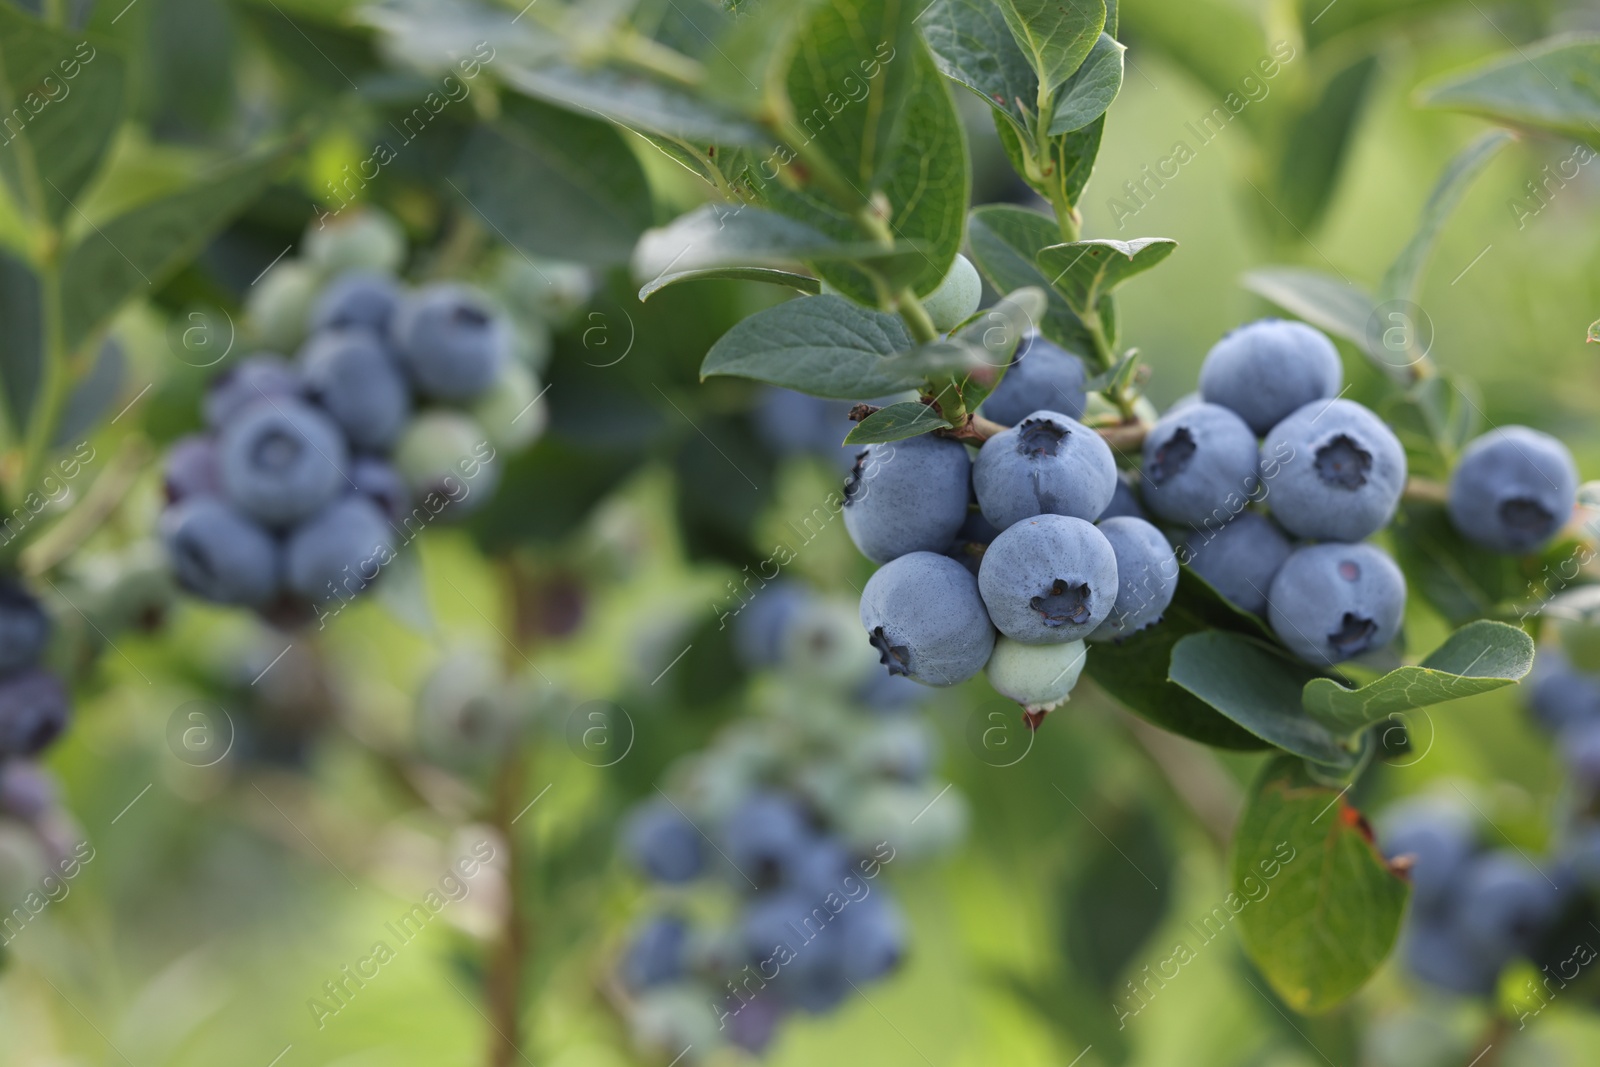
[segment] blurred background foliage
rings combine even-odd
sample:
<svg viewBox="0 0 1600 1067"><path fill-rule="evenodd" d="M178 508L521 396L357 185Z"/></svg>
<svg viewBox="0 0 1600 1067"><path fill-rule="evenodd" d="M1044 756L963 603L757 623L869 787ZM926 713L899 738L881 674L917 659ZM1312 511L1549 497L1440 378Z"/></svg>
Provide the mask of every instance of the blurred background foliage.
<svg viewBox="0 0 1600 1067"><path fill-rule="evenodd" d="M639 303L621 262L633 235L706 199L704 185L640 139L590 124L583 158L608 163L585 193L614 208L609 234L592 245L558 229L579 183L561 183L543 137L563 116L484 87L451 106L357 194L403 220L423 275L535 255L586 258L603 273L601 293L557 330L548 362L552 431L510 468L496 504L465 529L431 532L419 547L431 624L421 630L364 601L260 676L288 639L230 614L183 602L152 632L122 634L78 676L77 725L51 761L93 855L69 890L7 947L0 979L0 1064L467 1064L483 1059L481 942L505 904L503 872L480 883L320 1028L306 1005L477 841L492 839L470 797L485 782L441 780L407 757L415 695L427 674L461 648L496 657L523 683L544 727L525 772L526 797L550 788L518 824L521 885L534 926L525 1015L530 1061L570 1066L638 1063L606 994L605 973L639 895L612 852L615 820L670 764L744 712L744 686L714 606L838 481L830 461L775 456L752 430L753 387L726 378L699 385L696 368L713 339L774 294L734 282L696 282ZM977 682L932 702L950 777L971 801L968 845L930 872L891 880L913 923L913 953L902 973L836 1014L787 1026L772 1063L1465 1064L1489 1018L1418 992L1390 966L1350 1006L1309 1021L1273 1002L1229 934L1207 945L1119 1027L1116 1007L1227 892L1216 827L1261 759L1154 739L1087 683L1011 767L990 767L969 740L1010 707ZM1181 244L1156 280L1123 293L1122 330L1156 370L1148 391L1162 405L1189 391L1202 354L1225 330L1270 309L1238 284L1244 271L1272 262L1314 266L1371 287L1406 238L1441 167L1486 124L1415 103L1427 79L1560 31L1600 29L1593 4L1537 0L1125 0L1120 13L1129 66L1084 203L1086 236L1171 236ZM157 446L192 428L204 371L173 357L170 326L198 306L237 310L260 272L336 199L329 194L438 80L399 64L340 0L38 0L118 50L127 63L126 113L107 176L79 204L89 226L275 139L300 137L295 157L259 201L117 326L129 349L126 397L152 383L133 433ZM1599 387L1584 329L1600 315L1600 171L1589 165L1529 217L1529 190L1572 144L1530 135L1492 161L1443 232L1422 296L1440 367L1476 381L1490 421L1529 423L1561 436L1589 474L1600 470ZM1517 845L1540 848L1561 788L1549 748L1505 691L1452 704L1410 723L1410 748L1361 780L1359 805L1458 782ZM1576 1003L1560 1003L1501 1046L1499 1063L1586 1062L1600 1046L1600 1025ZM196 698L228 707L238 732L228 760L200 769L174 757L169 723ZM626 709L631 754L601 769L568 742L573 710L595 699ZM969 122L978 203L1021 197L981 102L956 96ZM794 572L847 596L868 571L836 523L799 553ZM159 475L147 470L85 558L116 558L138 547L158 510ZM689 39L701 0L643 0L635 24ZM1188 127L1234 92L1253 94L1238 118L1201 145ZM8 899L26 890L27 849L8 836L0 880ZM1182 139L1196 150L1174 176L1127 194ZM1277 76L1240 88L1278 41L1294 49ZM1412 646L1430 647L1446 628L1414 605ZM101 431L100 448L132 447L126 425ZM3 210L0 246L18 240L17 217Z"/></svg>

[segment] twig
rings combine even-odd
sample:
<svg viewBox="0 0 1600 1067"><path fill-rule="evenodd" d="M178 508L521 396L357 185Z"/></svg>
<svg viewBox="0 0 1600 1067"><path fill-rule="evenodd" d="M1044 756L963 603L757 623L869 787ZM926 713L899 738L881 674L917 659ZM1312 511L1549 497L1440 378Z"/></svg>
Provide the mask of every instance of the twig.
<svg viewBox="0 0 1600 1067"><path fill-rule="evenodd" d="M1448 503L1449 488L1445 483L1412 475L1407 480L1403 490L1403 499L1407 501L1440 504Z"/></svg>
<svg viewBox="0 0 1600 1067"><path fill-rule="evenodd" d="M1239 788L1223 769L1208 749L1197 743L1184 740L1119 709L1119 715L1128 731L1147 755L1163 772L1171 788L1192 811L1201 825L1218 846L1226 848L1232 836L1233 827L1243 803Z"/></svg>
<svg viewBox="0 0 1600 1067"><path fill-rule="evenodd" d="M486 977L486 996L492 1029L488 1062L491 1067L509 1067L522 1056L520 1031L523 969L532 940L522 901L521 858L516 836L519 831L513 825L524 778L524 765L520 748L513 745L501 766L495 782L491 821L503 839L507 851L506 864L507 903L502 931L491 948Z"/></svg>

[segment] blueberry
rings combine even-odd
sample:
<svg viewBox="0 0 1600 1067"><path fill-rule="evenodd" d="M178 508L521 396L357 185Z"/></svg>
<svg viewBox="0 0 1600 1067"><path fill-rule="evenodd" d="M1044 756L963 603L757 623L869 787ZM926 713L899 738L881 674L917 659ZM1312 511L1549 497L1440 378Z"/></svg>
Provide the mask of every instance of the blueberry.
<svg viewBox="0 0 1600 1067"><path fill-rule="evenodd" d="M1391 860L1408 855L1413 858L1409 876L1413 889L1413 900L1416 908L1432 912L1444 908L1451 898L1463 872L1476 851L1476 827L1470 812L1460 805L1431 798L1417 798L1403 803L1385 814L1379 838L1384 856Z"/></svg>
<svg viewBox="0 0 1600 1067"><path fill-rule="evenodd" d="M755 434L778 455L810 453L830 454L839 452L844 438L852 427L847 417L853 402L812 397L798 392L777 387L764 387L753 410Z"/></svg>
<svg viewBox="0 0 1600 1067"><path fill-rule="evenodd" d="M342 212L330 220L321 220L308 228L303 239L303 251L309 261L327 274L355 269L391 273L398 271L404 260L406 245L405 235L399 224L387 213L371 207L363 207L347 215Z"/></svg>
<svg viewBox="0 0 1600 1067"><path fill-rule="evenodd" d="M796 677L805 679L809 683L830 683L837 685L854 681L873 668L876 659L868 645L860 641L856 612L849 603L832 598L815 598L801 606L790 622L782 638L781 665Z"/></svg>
<svg viewBox="0 0 1600 1067"><path fill-rule="evenodd" d="M962 565L944 556L927 552L915 552L900 557L880 568L867 582L861 600L860 619L889 674L905 675L926 685L947 686L964 681L980 671L992 652L994 631L979 594L977 580Z"/></svg>
<svg viewBox="0 0 1600 1067"><path fill-rule="evenodd" d="M469 400L485 392L494 382L507 356L509 336L505 323L480 292L468 286L437 282L404 299L395 318L393 333L401 359L418 391L431 398L448 401Z"/></svg>
<svg viewBox="0 0 1600 1067"><path fill-rule="evenodd" d="M64 730L69 716L70 702L66 689L56 675L41 668L31 667L0 679L0 759L11 757L31 758L47 748Z"/></svg>
<svg viewBox="0 0 1600 1067"><path fill-rule="evenodd" d="M1356 542L1384 527L1393 518L1406 482L1407 465L1403 447L1388 426L1366 407L1349 400L1338 399L1307 404L1272 428L1261 448L1261 475L1267 489L1267 500L1275 518L1290 534L1309 539Z"/></svg>
<svg viewBox="0 0 1600 1067"><path fill-rule="evenodd" d="M680 883L692 880L701 874L705 863L701 834L683 813L667 800L657 800L639 806L631 813L623 830L624 847L632 862L653 880L669 883Z"/></svg>
<svg viewBox="0 0 1600 1067"><path fill-rule="evenodd" d="M1269 621L1277 638L1301 659L1314 664L1331 665L1388 645L1398 633L1405 607L1406 585L1401 571L1387 555L1372 545L1328 543L1297 548L1283 564L1269 589Z"/></svg>
<svg viewBox="0 0 1600 1067"><path fill-rule="evenodd" d="M810 841L802 850L787 880L790 885L811 897L821 900L831 893L843 894L846 888L845 879L852 874L851 857L841 842L833 838L817 837Z"/></svg>
<svg viewBox="0 0 1600 1067"><path fill-rule="evenodd" d="M1593 798L1600 795L1600 723L1584 720L1569 727L1560 735L1561 754L1578 790L1586 797Z"/></svg>
<svg viewBox="0 0 1600 1067"><path fill-rule="evenodd" d="M256 339L266 347L286 351L295 348L306 335L311 307L321 284L321 274L309 265L287 258L270 268L250 290L246 305L246 311Z"/></svg>
<svg viewBox="0 0 1600 1067"><path fill-rule="evenodd" d="M1082 360L1037 333L1024 338L1016 355L992 393L982 402L981 413L986 417L1005 426L1014 426L1035 411L1042 409L1060 412L1074 419L1081 419L1087 402L1085 387L1087 376Z"/></svg>
<svg viewBox="0 0 1600 1067"><path fill-rule="evenodd" d="M1223 406L1237 413L1259 437L1291 413L1309 403L1338 395L1343 373L1337 349L1325 335L1304 323L1268 318L1242 326L1225 335L1207 353L1199 373L1200 394L1206 402Z"/></svg>
<svg viewBox="0 0 1600 1067"><path fill-rule="evenodd" d="M354 596L377 578L381 568L394 557L394 532L377 505L364 496L354 494L343 497L290 531L285 550L286 586L296 594L314 602Z"/></svg>
<svg viewBox="0 0 1600 1067"><path fill-rule="evenodd" d="M1504 960L1486 955L1465 937L1458 921L1453 916L1425 916L1413 915L1406 924L1399 951L1409 970L1419 979L1442 990L1463 995L1486 996L1494 990Z"/></svg>
<svg viewBox="0 0 1600 1067"><path fill-rule="evenodd" d="M37 663L50 637L51 624L38 601L14 581L0 579L0 677Z"/></svg>
<svg viewBox="0 0 1600 1067"><path fill-rule="evenodd" d="M1218 405L1202 402L1168 412L1151 428L1144 443L1141 494L1144 505L1163 520L1200 527L1225 523L1242 511L1259 487L1257 442L1253 431L1233 412Z"/></svg>
<svg viewBox="0 0 1600 1067"><path fill-rule="evenodd" d="M726 820L722 828L723 852L734 869L736 883L764 888L785 884L792 880L813 841L813 835L806 814L797 801L785 794L765 792L752 795Z"/></svg>
<svg viewBox="0 0 1600 1067"><path fill-rule="evenodd" d="M941 334L950 332L977 312L981 300L982 284L976 269L967 257L958 253L948 273L938 286L921 301L934 326Z"/></svg>
<svg viewBox="0 0 1600 1067"><path fill-rule="evenodd" d="M413 508L409 489L398 471L387 461L374 456L364 456L353 458L348 472L349 478L356 491L374 502L390 524L401 525Z"/></svg>
<svg viewBox="0 0 1600 1067"><path fill-rule="evenodd" d="M351 271L341 275L327 285L313 306L309 325L313 333L329 330L364 329L379 337L387 337L402 298L401 290L392 278L382 274L360 271Z"/></svg>
<svg viewBox="0 0 1600 1067"><path fill-rule="evenodd" d="M1111 501L1098 517L1098 521L1119 517L1130 517L1149 521L1149 517L1145 511L1137 493L1120 475Z"/></svg>
<svg viewBox="0 0 1600 1067"><path fill-rule="evenodd" d="M1118 480L1114 458L1108 445L1096 432L1061 413L1038 409L1014 427L993 436L983 443L973 467L973 488L983 514L995 527L1003 530L1021 520L1038 515L1063 515L1091 521L1099 517L1113 498Z"/></svg>
<svg viewBox="0 0 1600 1067"><path fill-rule="evenodd" d="M349 484L343 472L348 462L348 450L342 434L325 414L300 401L285 398L262 400L244 409L222 431L218 442L222 484L230 501L251 517L273 526L289 525L319 511Z"/></svg>
<svg viewBox="0 0 1600 1067"><path fill-rule="evenodd" d="M984 556L978 582L984 604L995 627L1005 635L1025 644L1056 644L1086 638L1110 615L1119 593L1117 557L1108 539L1091 523L1071 516L1041 515L1008 528L989 547Z"/></svg>
<svg viewBox="0 0 1600 1067"><path fill-rule="evenodd" d="M299 355L310 394L330 415L356 449L384 450L392 446L405 426L411 409L410 393L401 372L379 337L367 328L329 329L315 334Z"/></svg>
<svg viewBox="0 0 1600 1067"><path fill-rule="evenodd" d="M758 895L747 907L741 921L741 933L747 959L752 966L768 975L774 967L779 971L774 984L786 999L805 1010L817 1012L833 1007L850 991L842 971L844 945L839 918L821 899L793 889Z"/></svg>
<svg viewBox="0 0 1600 1067"><path fill-rule="evenodd" d="M212 379L208 386L202 406L206 425L215 430L222 430L233 424L245 408L267 398L276 400L299 399L305 397L305 384L298 371L281 357L268 353L259 353L242 359L238 364Z"/></svg>
<svg viewBox="0 0 1600 1067"><path fill-rule="evenodd" d="M1459 886L1458 920L1466 940L1486 956L1504 958L1531 951L1560 908L1560 893L1539 870L1514 851L1504 850L1479 856L1466 867Z"/></svg>
<svg viewBox="0 0 1600 1067"><path fill-rule="evenodd" d="M875 668L854 692L855 699L868 710L880 712L899 712L915 706L928 697L928 690L905 675L894 674Z"/></svg>
<svg viewBox="0 0 1600 1067"><path fill-rule="evenodd" d="M841 966L845 976L853 982L873 981L880 979L897 968L904 956L906 948L906 932L903 917L881 891L848 903L838 917L842 946Z"/></svg>
<svg viewBox="0 0 1600 1067"><path fill-rule="evenodd" d="M640 990L672 981L682 976L686 969L689 932L687 925L677 917L663 916L651 920L635 933L625 953L622 965L622 977L630 989Z"/></svg>
<svg viewBox="0 0 1600 1067"><path fill-rule="evenodd" d="M986 677L996 692L1019 703L1032 716L1041 716L1065 702L1078 681L1086 660L1085 643L1076 640L1057 644L1024 644L1002 635L996 640L993 652L985 668Z"/></svg>
<svg viewBox="0 0 1600 1067"><path fill-rule="evenodd" d="M966 518L972 466L965 445L929 434L889 443L865 445L859 452L844 488L843 511L845 527L859 550L874 562L885 563L911 552L941 552L949 548Z"/></svg>
<svg viewBox="0 0 1600 1067"><path fill-rule="evenodd" d="M393 452L393 462L418 502L427 505L429 512L449 521L467 516L490 501L501 476L498 454L484 430L470 416L451 410L429 410L412 419Z"/></svg>
<svg viewBox="0 0 1600 1067"><path fill-rule="evenodd" d="M1173 549L1158 529L1142 519L1123 517L1102 520L1097 527L1111 545L1116 558L1118 589L1113 607L1105 619L1088 637L1088 641L1106 641L1125 637L1157 622L1172 600L1177 588L1179 566Z"/></svg>
<svg viewBox="0 0 1600 1067"><path fill-rule="evenodd" d="M981 563L982 554L988 545L1001 531L983 517L982 513L969 508L967 518L957 532L955 544L945 554L960 563L976 577Z"/></svg>
<svg viewBox="0 0 1600 1067"><path fill-rule="evenodd" d="M169 451L164 467L163 488L166 502L172 504L193 496L216 495L222 491L220 467L215 439L209 434L191 434L177 440Z"/></svg>
<svg viewBox="0 0 1600 1067"><path fill-rule="evenodd" d="M748 601L742 601L736 613L732 615L732 637L735 653L743 665L750 670L758 670L774 666L779 662L789 626L811 597L811 593L797 582L774 581L754 590Z"/></svg>
<svg viewBox="0 0 1600 1067"><path fill-rule="evenodd" d="M49 813L55 806L57 789L53 778L35 762L19 759L0 760L0 815L6 815L28 823L35 823Z"/></svg>
<svg viewBox="0 0 1600 1067"><path fill-rule="evenodd" d="M1532 671L1523 688L1525 702L1537 721L1549 731L1557 733L1582 725L1600 722L1600 678L1574 668L1559 649L1546 647L1539 651Z"/></svg>
<svg viewBox="0 0 1600 1067"><path fill-rule="evenodd" d="M273 600L280 590L282 563L280 546L264 528L217 497L194 497L171 507L161 518L162 538L178 584L198 596L216 603L259 607Z"/></svg>
<svg viewBox="0 0 1600 1067"><path fill-rule="evenodd" d="M1240 609L1264 617L1267 613L1269 588L1279 569L1292 551L1291 541L1270 519L1251 511L1245 511L1218 529L1195 530L1185 541L1185 562L1223 597Z"/></svg>
<svg viewBox="0 0 1600 1067"><path fill-rule="evenodd" d="M1455 528L1469 541L1496 552L1518 555L1534 552L1553 538L1569 518L1576 501L1578 474L1570 451L1558 439L1523 426L1506 426L1483 435L1467 445L1450 479L1448 509Z"/></svg>

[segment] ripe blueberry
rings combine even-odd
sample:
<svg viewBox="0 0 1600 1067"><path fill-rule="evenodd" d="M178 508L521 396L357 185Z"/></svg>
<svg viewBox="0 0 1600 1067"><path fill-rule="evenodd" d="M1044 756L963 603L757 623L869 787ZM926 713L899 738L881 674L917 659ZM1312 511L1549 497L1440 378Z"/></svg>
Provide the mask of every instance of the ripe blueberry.
<svg viewBox="0 0 1600 1067"><path fill-rule="evenodd" d="M985 440L973 467L973 488L984 517L1002 531L1017 522L1038 515L1062 515L1090 521L1096 520L1111 502L1118 482L1114 457L1108 445L1096 432L1062 413L1037 409L1014 427Z"/></svg>
<svg viewBox="0 0 1600 1067"><path fill-rule="evenodd" d="M176 441L169 451L164 466L163 488L166 502L172 504L193 496L216 495L222 491L220 468L215 438L208 434L190 434Z"/></svg>
<svg viewBox="0 0 1600 1067"><path fill-rule="evenodd" d="M314 335L299 355L311 397L323 407L344 432L353 448L383 450L392 446L404 428L411 409L410 392L401 371L377 334L363 327L324 330Z"/></svg>
<svg viewBox="0 0 1600 1067"><path fill-rule="evenodd" d="M1316 400L1331 398L1339 393L1343 371L1337 350L1323 333L1303 323L1268 318L1242 326L1226 335L1209 350L1199 373L1200 393L1206 402L1222 405L1238 414L1259 437L1295 410Z"/></svg>
<svg viewBox="0 0 1600 1067"><path fill-rule="evenodd" d="M689 929L681 919L669 915L652 919L636 932L626 951L622 965L622 977L630 989L640 990L671 981L681 976L686 970Z"/></svg>
<svg viewBox="0 0 1600 1067"><path fill-rule="evenodd" d="M351 493L291 530L285 548L286 583L293 592L314 602L354 596L378 577L381 567L394 557L394 532L377 505L365 496Z"/></svg>
<svg viewBox="0 0 1600 1067"><path fill-rule="evenodd" d="M704 869L702 836L687 817L667 800L655 800L639 806L631 813L623 830L624 847L629 858L641 871L654 880L669 883L682 883L698 877Z"/></svg>
<svg viewBox="0 0 1600 1067"><path fill-rule="evenodd" d="M327 415L300 401L284 398L261 400L242 410L219 435L219 457L222 483L229 500L251 517L272 526L289 525L318 511L349 485L343 472L349 460L345 439Z"/></svg>
<svg viewBox="0 0 1600 1067"><path fill-rule="evenodd" d="M215 430L221 430L231 425L246 407L267 398L279 400L304 398L305 384L297 369L278 356L270 353L259 353L248 357L210 381L202 406L206 425Z"/></svg>
<svg viewBox="0 0 1600 1067"><path fill-rule="evenodd" d="M66 689L55 674L38 667L30 667L0 679L0 759L11 757L32 758L49 746L64 730L69 716L70 702Z"/></svg>
<svg viewBox="0 0 1600 1067"><path fill-rule="evenodd" d="M327 330L365 329L380 337L387 337L402 296L399 286L389 277L383 274L361 271L353 271L342 274L327 285L313 306L309 326L314 334Z"/></svg>
<svg viewBox="0 0 1600 1067"><path fill-rule="evenodd" d="M162 538L178 583L199 597L217 603L260 607L275 598L280 588L282 567L281 548L271 535L257 523L218 497L194 497L169 508L161 517Z"/></svg>
<svg viewBox="0 0 1600 1067"><path fill-rule="evenodd" d="M1292 543L1270 519L1251 511L1245 511L1220 528L1196 530L1185 541L1185 560L1191 569L1236 607L1263 617L1267 614L1269 588L1279 569L1292 551Z"/></svg>
<svg viewBox="0 0 1600 1067"><path fill-rule="evenodd" d="M1267 502L1278 522L1293 535L1309 539L1352 542L1361 540L1385 526L1393 516L1405 486L1407 466L1403 448L1391 429L1366 407L1349 400L1316 401L1299 409L1270 430L1261 448L1261 476L1268 492Z"/></svg>
<svg viewBox="0 0 1600 1067"><path fill-rule="evenodd" d="M393 334L400 358L417 390L428 397L448 401L468 400L483 394L494 382L508 356L509 336L505 323L480 292L468 286L438 282L420 290L404 299L394 319Z"/></svg>
<svg viewBox="0 0 1600 1067"><path fill-rule="evenodd" d="M1277 638L1300 658L1311 664L1331 665L1388 645L1398 633L1405 607L1406 585L1401 571L1387 555L1372 545L1327 543L1297 548L1282 565L1269 590L1269 621Z"/></svg>
<svg viewBox="0 0 1600 1067"><path fill-rule="evenodd" d="M1258 488L1256 436L1238 415L1221 406L1202 402L1168 412L1151 428L1144 443L1141 497L1146 507L1163 520L1199 527L1224 523L1240 512Z"/></svg>
<svg viewBox="0 0 1600 1067"><path fill-rule="evenodd" d="M1005 426L1014 426L1035 411L1042 409L1060 412L1075 420L1082 417L1086 403L1086 372L1081 359L1038 334L1033 334L1023 339L1016 355L992 393L982 402L981 411L984 416Z"/></svg>
<svg viewBox="0 0 1600 1067"><path fill-rule="evenodd" d="M37 600L12 580L2 580L0 584L0 677L36 663L50 638L51 623Z"/></svg>
<svg viewBox="0 0 1600 1067"><path fill-rule="evenodd" d="M1472 441L1464 450L1450 481L1448 510L1455 527L1468 540L1496 552L1519 555L1536 551L1554 537L1570 516L1575 504L1578 474L1569 450L1558 439L1523 426L1506 426L1492 431Z"/></svg>
<svg viewBox="0 0 1600 1067"><path fill-rule="evenodd" d="M1116 557L1118 589L1112 610L1098 627L1088 635L1088 641L1105 641L1123 638L1157 622L1172 600L1177 588L1179 568L1173 548L1157 528L1142 519L1123 517L1102 520L1097 527L1110 544Z"/></svg>
<svg viewBox="0 0 1600 1067"><path fill-rule="evenodd" d="M977 580L962 565L940 554L916 552L901 556L880 568L867 582L861 599L860 620L888 673L905 675L926 685L945 686L962 682L981 670L993 649L994 631L979 594Z"/></svg>
<svg viewBox="0 0 1600 1067"><path fill-rule="evenodd" d="M929 434L889 443L866 445L859 451L843 492L844 525L860 552L876 562L884 563L911 552L941 552L949 548L966 518L972 466L965 445Z"/></svg>
<svg viewBox="0 0 1600 1067"><path fill-rule="evenodd" d="M1042 515L1012 525L989 546L981 563L978 585L990 618L1001 633L1025 644L1057 644L1085 638L1110 616L1119 592L1117 555L1105 535L1091 523L1071 516Z"/></svg>

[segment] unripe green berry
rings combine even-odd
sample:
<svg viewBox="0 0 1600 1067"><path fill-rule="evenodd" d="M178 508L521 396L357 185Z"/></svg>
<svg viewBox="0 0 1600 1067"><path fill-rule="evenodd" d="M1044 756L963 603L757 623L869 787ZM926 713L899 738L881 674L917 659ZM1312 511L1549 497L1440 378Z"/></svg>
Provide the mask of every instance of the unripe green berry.
<svg viewBox="0 0 1600 1067"><path fill-rule="evenodd" d="M390 215L376 208L366 207L352 212L313 221L307 229L303 242L303 254L314 267L330 277L346 271L361 270L397 274L405 260L406 240L402 228Z"/></svg>
<svg viewBox="0 0 1600 1067"><path fill-rule="evenodd" d="M246 311L260 346L270 351L294 352L306 335L311 307L321 286L321 276L316 269L299 260L285 259L274 266L251 289L246 301Z"/></svg>
<svg viewBox="0 0 1600 1067"><path fill-rule="evenodd" d="M511 451L519 451L527 447L541 436L548 423L548 409L540 394L542 388L531 370L519 361L511 359L506 365L496 382L471 408L471 413L484 430L493 446Z"/></svg>
<svg viewBox="0 0 1600 1067"><path fill-rule="evenodd" d="M1059 644L1039 645L1025 644L1000 635L984 671L991 685L999 693L1022 704L1027 712L1039 714L1052 710L1067 700L1081 673L1086 659L1085 644L1077 640Z"/></svg>
<svg viewBox="0 0 1600 1067"><path fill-rule="evenodd" d="M420 506L432 512L438 500L449 501L438 510L439 518L448 521L466 516L488 502L499 482L501 467L498 450L486 432L470 415L454 410L438 409L425 412L412 421L395 447L392 461Z"/></svg>
<svg viewBox="0 0 1600 1067"><path fill-rule="evenodd" d="M949 272L936 289L923 299L922 303L934 326L940 333L948 333L977 312L981 300L982 286L977 270L965 256L958 253Z"/></svg>

